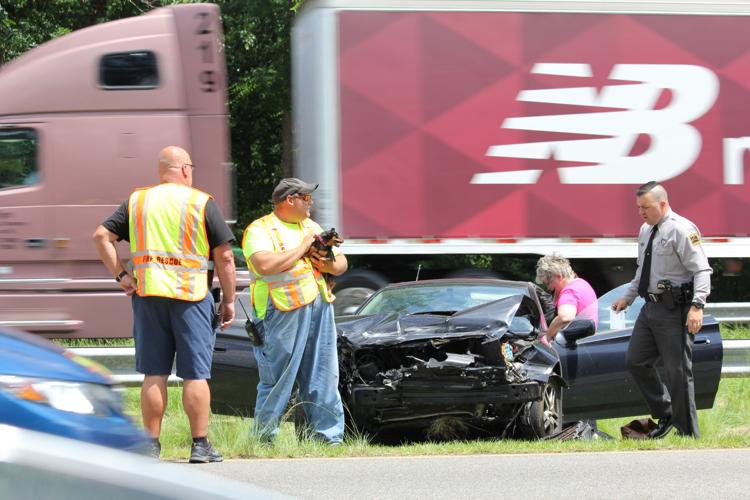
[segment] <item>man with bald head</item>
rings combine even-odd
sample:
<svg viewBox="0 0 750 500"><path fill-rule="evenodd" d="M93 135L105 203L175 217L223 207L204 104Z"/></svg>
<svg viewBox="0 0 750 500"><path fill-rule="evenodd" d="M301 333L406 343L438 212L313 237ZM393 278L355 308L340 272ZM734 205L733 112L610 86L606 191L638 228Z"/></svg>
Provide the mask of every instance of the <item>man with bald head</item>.
<svg viewBox="0 0 750 500"><path fill-rule="evenodd" d="M212 196L192 188L194 167L188 153L182 148L170 145L161 151L158 162L159 185L138 189L94 232L93 239L102 261L124 292L132 298L137 371L145 375L141 390L141 405L144 427L152 439L151 454L158 458L161 448L159 440L162 420L167 406L167 382L176 355L176 373L184 382L182 399L193 437L190 463L221 462L222 457L207 440L210 400L209 380L215 335L212 324L215 314L212 295L209 291L213 276L209 264L214 264L223 291L219 313L222 330L234 319L235 271L231 242L235 239ZM127 270L118 257L114 243L121 240L130 241L132 261Z"/></svg>
<svg viewBox="0 0 750 500"><path fill-rule="evenodd" d="M637 206L644 221L639 234L638 269L624 296L611 305L615 311L623 310L640 295L646 302L635 323L627 355L627 367L640 389L654 417L659 419L659 425L649 434L649 438L660 438L667 435L673 427L683 436L699 437L692 367L692 347L695 335L701 328L705 303L710 291L710 276L712 271L702 247L700 231L692 222L671 210L666 189L659 183L652 181L641 186L637 192ZM660 358L667 378L665 387L655 366Z"/></svg>

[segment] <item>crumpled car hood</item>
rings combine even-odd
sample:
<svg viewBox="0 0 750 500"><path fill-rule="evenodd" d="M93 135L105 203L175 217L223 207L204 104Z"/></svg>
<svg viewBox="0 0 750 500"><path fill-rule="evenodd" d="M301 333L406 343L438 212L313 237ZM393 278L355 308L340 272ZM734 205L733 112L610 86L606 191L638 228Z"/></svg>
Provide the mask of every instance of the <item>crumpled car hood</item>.
<svg viewBox="0 0 750 500"><path fill-rule="evenodd" d="M442 315L384 313L337 322L341 336L355 348L371 346L386 346L415 341L439 338L443 339L477 337L500 338L508 334L508 327L522 302L524 296L519 294L464 310L447 317Z"/></svg>

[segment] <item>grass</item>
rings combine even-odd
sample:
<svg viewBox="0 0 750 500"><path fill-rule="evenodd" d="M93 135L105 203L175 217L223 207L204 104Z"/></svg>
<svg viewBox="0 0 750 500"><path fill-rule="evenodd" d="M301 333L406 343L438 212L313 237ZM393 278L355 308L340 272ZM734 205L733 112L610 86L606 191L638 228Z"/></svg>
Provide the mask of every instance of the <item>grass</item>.
<svg viewBox="0 0 750 500"><path fill-rule="evenodd" d="M348 437L343 446L333 448L312 440L298 438L291 422L282 423L279 435L273 444L267 444L250 433L252 420L239 417L212 415L209 436L214 445L221 451L225 458L276 458L437 455L545 453L607 451L734 448L750 447L750 378L722 379L713 409L699 411L699 417L702 439L682 438L673 433L665 439L654 441L620 440L620 427L636 417L598 421L599 428L616 439L609 441L597 440L581 441L544 441L490 440L430 442L390 446L372 444L363 436ZM169 404L162 431L162 458L183 460L187 458L191 441L188 422L181 408L181 387L170 387L169 392ZM131 388L126 391L126 408L139 421L139 389Z"/></svg>
<svg viewBox="0 0 750 500"><path fill-rule="evenodd" d="M750 339L750 328L747 324L729 323L722 323L720 326L722 339Z"/></svg>
<svg viewBox="0 0 750 500"><path fill-rule="evenodd" d="M94 338L90 339L84 338L79 338L77 339L51 339L51 341L65 348L94 347L134 347L134 342L133 338Z"/></svg>

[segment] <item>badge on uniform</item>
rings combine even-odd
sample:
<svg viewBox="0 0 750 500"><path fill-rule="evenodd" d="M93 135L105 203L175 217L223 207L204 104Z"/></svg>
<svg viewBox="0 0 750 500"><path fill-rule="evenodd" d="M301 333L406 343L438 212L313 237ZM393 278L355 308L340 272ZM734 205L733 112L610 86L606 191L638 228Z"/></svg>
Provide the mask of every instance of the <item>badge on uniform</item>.
<svg viewBox="0 0 750 500"><path fill-rule="evenodd" d="M693 246L696 246L701 245L701 242L699 234L697 232L693 232L693 233L688 234L688 238Z"/></svg>

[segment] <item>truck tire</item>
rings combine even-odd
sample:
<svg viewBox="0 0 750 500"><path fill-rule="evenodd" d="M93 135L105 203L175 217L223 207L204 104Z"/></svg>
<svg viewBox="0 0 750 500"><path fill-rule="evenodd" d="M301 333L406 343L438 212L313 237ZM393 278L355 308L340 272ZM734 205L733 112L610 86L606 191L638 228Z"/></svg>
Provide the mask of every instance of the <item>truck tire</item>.
<svg viewBox="0 0 750 500"><path fill-rule="evenodd" d="M529 439L542 439L552 435L562 430L563 417L562 410L562 393L560 383L556 380L552 379L542 386L542 398L538 401L528 402L528 406L521 417L522 422L520 428L521 437Z"/></svg>
<svg viewBox="0 0 750 500"><path fill-rule="evenodd" d="M335 278L335 286L333 291L336 297L334 304L335 315L351 314L377 290L388 284L388 280L383 276L375 271L356 269L347 272L341 276Z"/></svg>

